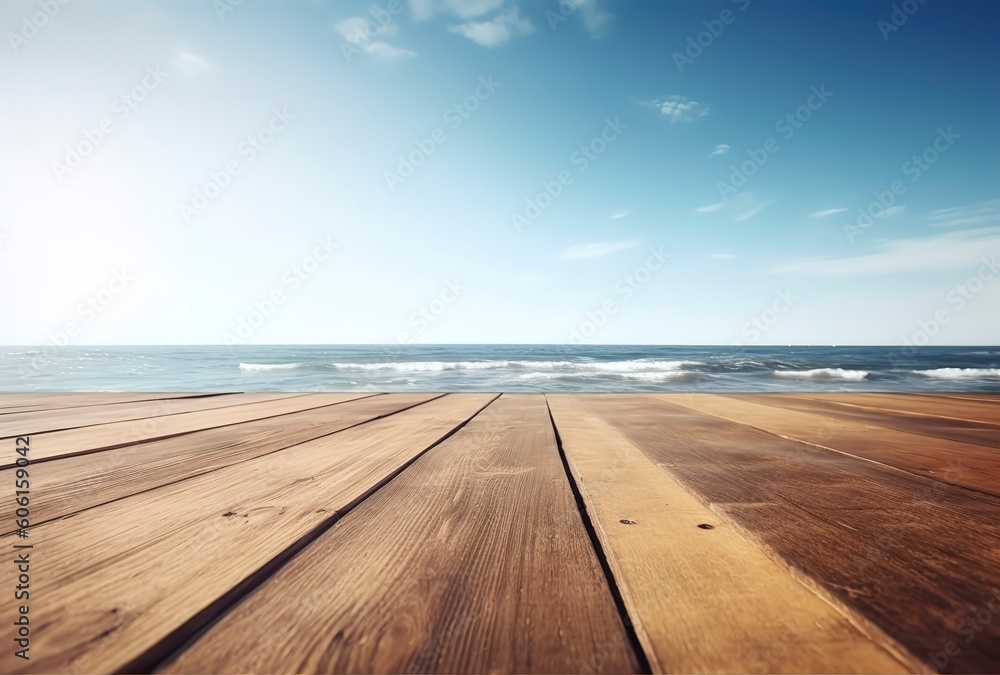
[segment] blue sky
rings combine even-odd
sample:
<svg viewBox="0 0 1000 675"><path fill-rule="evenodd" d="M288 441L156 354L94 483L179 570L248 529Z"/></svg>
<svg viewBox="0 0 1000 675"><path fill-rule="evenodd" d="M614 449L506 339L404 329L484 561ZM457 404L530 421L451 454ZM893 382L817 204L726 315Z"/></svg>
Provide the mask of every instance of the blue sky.
<svg viewBox="0 0 1000 675"><path fill-rule="evenodd" d="M328 343L426 343L885 344L997 344L1000 232L995 25L1000 9L988 2L844 0L838 2L537 0L398 0L394 2L225 0L9 2L0 9L0 92L0 279L0 341L7 344Z"/></svg>

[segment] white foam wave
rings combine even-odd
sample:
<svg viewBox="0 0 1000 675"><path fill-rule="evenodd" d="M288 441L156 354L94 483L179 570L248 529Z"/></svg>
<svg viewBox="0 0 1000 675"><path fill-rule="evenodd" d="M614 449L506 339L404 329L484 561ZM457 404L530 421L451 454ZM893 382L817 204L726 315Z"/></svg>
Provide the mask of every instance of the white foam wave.
<svg viewBox="0 0 1000 675"><path fill-rule="evenodd" d="M260 371L283 370L295 369L304 365L300 363L278 364L266 364L244 363L240 363L239 368L245 371Z"/></svg>
<svg viewBox="0 0 1000 675"><path fill-rule="evenodd" d="M782 377L824 379L844 379L858 381L866 379L869 375L869 371L857 370L850 370L838 368L821 368L802 371L787 371L775 370L774 374Z"/></svg>
<svg viewBox="0 0 1000 675"><path fill-rule="evenodd" d="M939 368L928 370L917 370L911 371L915 374L944 379L958 379L988 377L1000 377L1000 368Z"/></svg>
<svg viewBox="0 0 1000 675"><path fill-rule="evenodd" d="M533 371L552 371L556 370L579 371L590 371L616 373L622 372L679 371L689 366L699 366L705 364L694 361L669 361L638 359L639 360L594 362L502 360L480 361L445 362L438 361L418 362L332 363L328 365L334 369L348 371L390 370L404 372L462 370L487 370L513 368L529 369Z"/></svg>

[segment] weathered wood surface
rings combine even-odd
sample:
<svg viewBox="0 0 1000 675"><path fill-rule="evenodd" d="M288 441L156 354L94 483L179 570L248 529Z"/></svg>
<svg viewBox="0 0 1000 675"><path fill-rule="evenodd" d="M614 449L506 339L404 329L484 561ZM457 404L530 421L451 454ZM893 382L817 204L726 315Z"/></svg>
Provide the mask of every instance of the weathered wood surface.
<svg viewBox="0 0 1000 675"><path fill-rule="evenodd" d="M885 427L909 433L941 438L1000 449L1000 425L949 417L942 417L883 409L877 409L837 400L820 400L804 396L783 394L755 395L751 400L755 402L869 425Z"/></svg>
<svg viewBox="0 0 1000 675"><path fill-rule="evenodd" d="M407 409L441 396L436 394L390 394L343 402L320 395L309 398L315 408L249 421L236 428L225 426L122 447L100 453L67 457L41 463L32 468L32 485L36 496L32 501L32 521L36 525L163 485L206 473L334 433L353 426ZM12 501L0 504L0 532L7 534L14 530L16 504ZM0 470L0 485L14 484L16 468ZM33 443L44 436L33 437Z"/></svg>
<svg viewBox="0 0 1000 675"><path fill-rule="evenodd" d="M879 644L857 629L846 617L796 580L786 567L768 558L763 551L694 497L603 418L604 400L600 396L547 395L568 462L598 531L631 618L654 671L683 673L744 672L812 672L831 671L849 673L907 672L906 667Z"/></svg>
<svg viewBox="0 0 1000 675"><path fill-rule="evenodd" d="M192 432L280 416L369 397L369 394L310 394L260 400L232 401L226 406L86 426L56 431L32 434L32 455L34 463L104 450L131 446L141 442L178 436ZM164 411L176 410L168 400L163 407ZM10 466L8 458L3 458L9 463L0 465L0 468Z"/></svg>
<svg viewBox="0 0 1000 675"><path fill-rule="evenodd" d="M111 393L0 393L0 415L16 412L23 412L35 410L50 410L145 401L186 398L198 398L225 395L209 393L141 393L133 394Z"/></svg>
<svg viewBox="0 0 1000 675"><path fill-rule="evenodd" d="M584 672L652 670L659 672L1000 672L1000 505L998 472L1000 397L982 394L538 395L347 394L0 394L0 532L0 546L31 543L31 662L0 650L0 672L78 673L157 670L173 672ZM14 536L14 435L31 437L31 526L26 539ZM0 625L12 627L17 606L0 604ZM3 579L17 578L12 555L0 558Z"/></svg>
<svg viewBox="0 0 1000 675"><path fill-rule="evenodd" d="M31 569L38 599L32 606L32 621L38 627L31 646L37 656L28 663L14 657L11 649L0 651L0 672L59 672L68 669L85 672L139 671L201 627L203 623L227 606L226 594L260 574L318 528L336 519L338 511L360 499L423 451L453 431L493 399L494 395L462 394L428 402L409 411L203 475L173 483L32 528L30 541L42 555ZM11 626L16 608L9 602L0 607L0 624ZM8 536L0 538L0 546L8 548L21 540ZM5 562L5 575L13 574L12 562Z"/></svg>
<svg viewBox="0 0 1000 675"><path fill-rule="evenodd" d="M750 398L737 398L703 394L683 395L668 394L661 397L689 408L759 429L786 438L820 446L932 478L979 490L1000 496L1000 453L994 448L927 435L918 435L884 427L822 415L769 406Z"/></svg>
<svg viewBox="0 0 1000 675"><path fill-rule="evenodd" d="M454 436L425 455L384 488L359 506L170 664L166 672L444 672L448 673L593 672L635 672L640 667L579 514L558 451L543 397L505 394ZM289 639L271 640L288 626L299 627ZM246 643L258 646L248 653Z"/></svg>
<svg viewBox="0 0 1000 675"><path fill-rule="evenodd" d="M0 416L0 439L21 435L36 434L52 431L90 426L114 422L158 417L199 410L206 410L259 401L298 397L294 394L231 394L209 397L164 399L52 410L33 411Z"/></svg>
<svg viewBox="0 0 1000 675"><path fill-rule="evenodd" d="M655 395L651 397L606 397L604 418L655 461L663 465L714 510L727 516L743 533L800 573L800 577L867 625L888 635L898 646L897 654L924 660L956 639L956 626L990 603L1000 570L1000 519L1000 498L901 471L778 436L687 407L701 397ZM948 663L948 670L983 672L1000 663L1000 622L991 622Z"/></svg>

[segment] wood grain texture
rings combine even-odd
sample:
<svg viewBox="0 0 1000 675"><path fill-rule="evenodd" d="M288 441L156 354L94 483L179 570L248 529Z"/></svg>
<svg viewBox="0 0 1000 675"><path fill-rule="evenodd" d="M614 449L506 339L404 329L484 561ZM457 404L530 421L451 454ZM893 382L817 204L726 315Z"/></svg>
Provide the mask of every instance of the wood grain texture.
<svg viewBox="0 0 1000 675"><path fill-rule="evenodd" d="M31 435L32 462L40 462L108 449L117 448L147 441L182 435L197 431L279 416L365 398L372 395L359 393L351 394L337 393L330 394L286 395L273 399L233 401L228 406L95 425ZM174 410L173 406L166 406L163 410ZM0 461L9 461L8 457Z"/></svg>
<svg viewBox="0 0 1000 675"><path fill-rule="evenodd" d="M108 393L0 393L0 415L16 412L23 412L35 410L48 410L111 404L170 399L211 397L224 394L208 393L138 393L134 394Z"/></svg>
<svg viewBox="0 0 1000 675"><path fill-rule="evenodd" d="M323 394L293 400L317 408L122 447L108 451L64 458L34 465L31 471L33 494L31 514L35 525L170 483L196 476L334 433L355 425L398 412L442 396L438 394L390 394L337 403L338 395L333 398L334 404ZM14 531L16 502L12 499L0 504L0 530L4 534ZM15 485L15 468L0 471L0 485ZM36 442L45 436L32 437L32 456Z"/></svg>
<svg viewBox="0 0 1000 675"><path fill-rule="evenodd" d="M982 422L993 424L1000 424L1000 397L991 397L981 398L970 396L965 397L923 394L831 394L811 393L801 395L813 399L901 412Z"/></svg>
<svg viewBox="0 0 1000 675"><path fill-rule="evenodd" d="M703 504L600 417L603 398L570 394L547 396L565 454L598 533L636 631L654 672L695 673L795 672L840 673L908 672L903 664L857 628L845 616L796 580L785 566L776 563Z"/></svg>
<svg viewBox="0 0 1000 675"><path fill-rule="evenodd" d="M664 399L701 412L751 426L785 438L802 441L932 478L984 491L993 495L1000 495L1000 454L997 449L940 438L912 434L884 427L766 405L746 399L702 394L660 395Z"/></svg>
<svg viewBox="0 0 1000 675"><path fill-rule="evenodd" d="M52 410L33 411L0 416L0 439L129 420L164 416L199 410L205 410L259 401L300 396L296 394L226 394L212 397L166 399Z"/></svg>
<svg viewBox="0 0 1000 675"><path fill-rule="evenodd" d="M504 395L453 437L425 455L332 528L185 651L164 672L377 672L516 673L635 672L638 666L598 560L592 549L560 459L542 395Z"/></svg>
<svg viewBox="0 0 1000 675"><path fill-rule="evenodd" d="M210 620L227 593L253 577L302 538L338 517L336 513L358 499L485 406L494 395L450 395L389 417L200 476L161 487L31 529L31 541L41 553L32 564L32 661L17 660L10 649L0 650L0 672L106 672L142 669L133 662L171 648ZM0 605L0 623L12 625L14 602ZM14 578L11 557L1 562L4 578ZM0 545L8 548L19 539L0 537Z"/></svg>
<svg viewBox="0 0 1000 675"><path fill-rule="evenodd" d="M850 399L843 399L834 401L814 399L806 395L788 394L761 394L750 396L742 395L740 399L864 424L889 428L909 433L929 436L1000 449L1000 425L975 421L873 408L849 403Z"/></svg>
<svg viewBox="0 0 1000 675"><path fill-rule="evenodd" d="M1000 575L1000 501L995 497L790 440L672 403L660 397L618 396L602 401L602 417L655 462L662 464L704 502L800 575L801 580L890 637L914 669L952 644L959 650L942 668L947 672L997 672L1000 668L1000 621L992 621L966 642L961 624L989 606ZM670 399L685 402L685 395Z"/></svg>

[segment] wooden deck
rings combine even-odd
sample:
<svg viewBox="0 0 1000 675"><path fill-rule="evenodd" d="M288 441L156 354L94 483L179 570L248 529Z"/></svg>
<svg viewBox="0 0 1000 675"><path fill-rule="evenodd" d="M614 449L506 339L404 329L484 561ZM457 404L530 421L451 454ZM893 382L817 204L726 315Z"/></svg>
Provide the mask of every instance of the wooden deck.
<svg viewBox="0 0 1000 675"><path fill-rule="evenodd" d="M1000 672L1000 396L850 394L664 395L418 394L0 394L0 533L4 538L1 672L307 672L476 673L495 672ZM29 439L30 527L25 538L15 530L16 437ZM20 602L30 606L30 661L14 656ZM13 552L30 552L30 601L12 599L19 575Z"/></svg>

